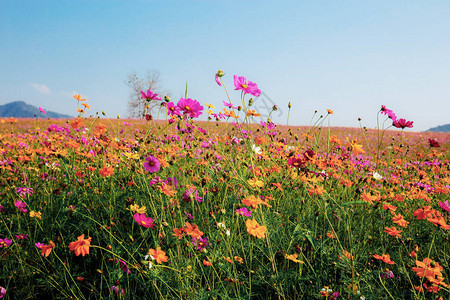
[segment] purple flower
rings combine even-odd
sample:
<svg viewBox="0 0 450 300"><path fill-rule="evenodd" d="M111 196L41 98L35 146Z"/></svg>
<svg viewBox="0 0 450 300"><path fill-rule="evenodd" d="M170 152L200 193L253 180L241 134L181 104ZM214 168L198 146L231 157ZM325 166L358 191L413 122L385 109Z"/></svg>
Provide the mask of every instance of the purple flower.
<svg viewBox="0 0 450 300"><path fill-rule="evenodd" d="M195 249L201 251L209 247L211 245L208 243L208 239L205 235L205 237L195 238L193 238L192 242L194 246Z"/></svg>
<svg viewBox="0 0 450 300"><path fill-rule="evenodd" d="M222 85L219 79L219 77L216 73L215 78L215 80L218 85L221 86L222 86Z"/></svg>
<svg viewBox="0 0 450 300"><path fill-rule="evenodd" d="M161 180L159 176L156 176L156 177L151 180L150 179L149 186L152 186L156 184L161 182Z"/></svg>
<svg viewBox="0 0 450 300"><path fill-rule="evenodd" d="M168 177L167 179L163 181L166 185L170 185L174 191L178 186L178 181L175 177L171 178L173 177Z"/></svg>
<svg viewBox="0 0 450 300"><path fill-rule="evenodd" d="M7 238L3 238L5 239L0 239L0 248L5 247L5 248L11 245L12 242L13 241Z"/></svg>
<svg viewBox="0 0 450 300"><path fill-rule="evenodd" d="M450 204L448 200L444 202L439 202L439 206L444 210L448 212L450 212Z"/></svg>
<svg viewBox="0 0 450 300"><path fill-rule="evenodd" d="M143 99L146 99L147 101L156 100L161 100L161 97L158 97L158 94L154 93L153 93L150 89L145 92L143 91L140 92Z"/></svg>
<svg viewBox="0 0 450 300"><path fill-rule="evenodd" d="M29 234L18 234L20 235L15 235L16 239L20 240L24 239L28 239L27 238Z"/></svg>
<svg viewBox="0 0 450 300"><path fill-rule="evenodd" d="M257 84L250 81L247 82L247 80L244 76L240 76L234 75L234 80L235 90L243 90L244 94L248 94L249 93L255 97L259 97L262 91L258 88Z"/></svg>
<svg viewBox="0 0 450 300"><path fill-rule="evenodd" d="M381 278L383 279L394 278L394 275L392 271L390 270L386 270L382 275L381 273Z"/></svg>
<svg viewBox="0 0 450 300"><path fill-rule="evenodd" d="M189 202L195 199L196 200L199 202L202 202L202 197L198 196L198 191L194 188L189 188L183 193L182 197L183 201L188 202Z"/></svg>
<svg viewBox="0 0 450 300"><path fill-rule="evenodd" d="M193 118L199 117L202 113L203 108L197 100L193 100L189 98L185 99L181 97L177 104L178 107L182 110L183 114L184 115Z"/></svg>
<svg viewBox="0 0 450 300"><path fill-rule="evenodd" d="M26 203L19 200L17 201L15 201L14 204L19 210L19 211L23 213L27 213L28 212L26 208Z"/></svg>
<svg viewBox="0 0 450 300"><path fill-rule="evenodd" d="M119 286L115 286L115 285L111 287L111 292L113 292L115 294L119 294ZM123 297L125 294L125 290L122 288L120 292Z"/></svg>
<svg viewBox="0 0 450 300"><path fill-rule="evenodd" d="M124 273L130 274L131 272L128 267L128 266L125 261L115 258L115 263L118 264L121 269Z"/></svg>
<svg viewBox="0 0 450 300"><path fill-rule="evenodd" d="M243 216L250 217L251 217L252 213L252 212L245 207L244 207L240 209L236 209L236 213L237 213Z"/></svg>
<svg viewBox="0 0 450 300"><path fill-rule="evenodd" d="M150 156L146 158L146 162L143 163L145 170L151 173L155 173L155 172L159 171L160 167L160 163L159 163L158 159L152 156Z"/></svg>

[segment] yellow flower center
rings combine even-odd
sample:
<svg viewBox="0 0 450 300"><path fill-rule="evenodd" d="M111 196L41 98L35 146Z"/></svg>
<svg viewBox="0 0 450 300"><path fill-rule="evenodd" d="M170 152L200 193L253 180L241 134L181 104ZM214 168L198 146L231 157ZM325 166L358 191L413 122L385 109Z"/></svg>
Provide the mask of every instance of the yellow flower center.
<svg viewBox="0 0 450 300"><path fill-rule="evenodd" d="M192 109L188 106L185 106L185 110L188 111Z"/></svg>
<svg viewBox="0 0 450 300"><path fill-rule="evenodd" d="M143 225L146 225L146 222L145 221L141 221L142 226Z"/></svg>
<svg viewBox="0 0 450 300"><path fill-rule="evenodd" d="M241 87L245 89L247 89L248 85L247 87L247 84L242 84Z"/></svg>

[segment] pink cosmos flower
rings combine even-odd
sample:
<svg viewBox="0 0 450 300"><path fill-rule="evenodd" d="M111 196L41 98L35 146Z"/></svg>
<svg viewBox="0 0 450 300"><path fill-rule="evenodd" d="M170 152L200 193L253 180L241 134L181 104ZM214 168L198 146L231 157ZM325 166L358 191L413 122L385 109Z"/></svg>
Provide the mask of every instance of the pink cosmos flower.
<svg viewBox="0 0 450 300"><path fill-rule="evenodd" d="M146 228L152 228L156 225L153 223L153 219L148 217L144 214L142 214L136 213L135 215L134 213L134 218L137 223L141 226L145 227Z"/></svg>
<svg viewBox="0 0 450 300"><path fill-rule="evenodd" d="M256 97L260 97L261 92L260 88L259 90L257 84L250 81L247 82L247 80L244 76L240 76L234 75L234 80L235 90L243 90L244 94L248 94L248 93Z"/></svg>
<svg viewBox="0 0 450 300"><path fill-rule="evenodd" d="M237 107L232 105L231 103L226 103L228 102L223 101L224 106L235 109L237 109Z"/></svg>
<svg viewBox="0 0 450 300"><path fill-rule="evenodd" d="M381 114L387 115L390 118L394 121L397 118L395 114L392 110L388 109L387 109L385 105L382 105L381 110Z"/></svg>
<svg viewBox="0 0 450 300"><path fill-rule="evenodd" d="M394 120L393 121L393 126L395 126L397 128L402 128L400 129L408 128L412 128L413 126L413 121L407 121L404 119L396 119Z"/></svg>
<svg viewBox="0 0 450 300"><path fill-rule="evenodd" d="M6 293L6 289L4 287L0 286L0 298L3 298L4 297Z"/></svg>
<svg viewBox="0 0 450 300"><path fill-rule="evenodd" d="M159 171L160 167L160 163L156 157L150 156L146 158L146 163L145 161L143 165L145 169L145 170L151 173L155 173L155 172Z"/></svg>
<svg viewBox="0 0 450 300"><path fill-rule="evenodd" d="M183 114L184 115L193 118L199 117L202 113L203 108L197 100L190 99L190 98L185 99L181 97L177 104L178 107L182 110Z"/></svg>
<svg viewBox="0 0 450 300"><path fill-rule="evenodd" d="M5 239L0 239L0 248L5 247L7 247L11 245L12 244L12 240L11 240L7 238L3 238Z"/></svg>
<svg viewBox="0 0 450 300"><path fill-rule="evenodd" d="M444 210L448 212L450 212L450 204L448 200L444 202L439 202L439 206Z"/></svg>
<svg viewBox="0 0 450 300"><path fill-rule="evenodd" d="M143 91L140 92L143 99L146 99L147 101L156 100L161 100L161 97L158 97L158 94L154 93L153 93L150 89L145 92Z"/></svg>
<svg viewBox="0 0 450 300"><path fill-rule="evenodd" d="M167 110L167 115L174 115L181 116L181 112L180 107L176 106L173 102L167 102L169 103L165 103L165 105L164 105Z"/></svg>
<svg viewBox="0 0 450 300"><path fill-rule="evenodd" d="M219 77L216 73L215 78L215 80L218 85L221 86L222 86L222 85L219 79Z"/></svg>
<svg viewBox="0 0 450 300"><path fill-rule="evenodd" d="M43 108L39 107L40 112L44 114L46 114L46 112Z"/></svg>
<svg viewBox="0 0 450 300"><path fill-rule="evenodd" d="M15 201L14 204L19 210L19 211L23 213L27 213L28 212L26 208L26 203L19 200L17 201Z"/></svg>

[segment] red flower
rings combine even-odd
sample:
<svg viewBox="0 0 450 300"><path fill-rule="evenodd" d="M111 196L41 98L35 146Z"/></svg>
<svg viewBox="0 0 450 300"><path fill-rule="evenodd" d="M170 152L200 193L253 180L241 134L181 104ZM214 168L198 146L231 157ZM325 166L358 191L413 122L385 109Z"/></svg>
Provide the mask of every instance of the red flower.
<svg viewBox="0 0 450 300"><path fill-rule="evenodd" d="M398 128L404 129L405 128L412 128L413 126L413 121L407 121L404 119L397 119L393 120L393 126L397 127Z"/></svg>
<svg viewBox="0 0 450 300"><path fill-rule="evenodd" d="M437 140L433 139L428 139L429 145L431 147L440 147L440 145Z"/></svg>

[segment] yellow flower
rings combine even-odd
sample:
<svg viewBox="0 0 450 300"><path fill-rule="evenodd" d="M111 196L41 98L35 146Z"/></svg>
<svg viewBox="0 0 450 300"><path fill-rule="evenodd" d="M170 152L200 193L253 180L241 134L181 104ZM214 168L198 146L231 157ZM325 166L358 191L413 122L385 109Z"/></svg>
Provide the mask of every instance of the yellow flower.
<svg viewBox="0 0 450 300"><path fill-rule="evenodd" d="M29 215L30 215L31 218L34 218L35 217L39 219L40 221L42 217L41 214L41 212L30 211Z"/></svg>
<svg viewBox="0 0 450 300"><path fill-rule="evenodd" d="M300 260L297 259L298 255L296 254L289 255L285 254L285 258L294 262L297 263L303 264L304 262Z"/></svg>
<svg viewBox="0 0 450 300"><path fill-rule="evenodd" d="M205 103L205 106L209 107L207 108L215 109L215 106L211 105L213 104Z"/></svg>
<svg viewBox="0 0 450 300"><path fill-rule="evenodd" d="M254 188L257 187L263 187L264 185L264 183L260 180L256 178L252 179L250 179L247 181L250 186Z"/></svg>
<svg viewBox="0 0 450 300"><path fill-rule="evenodd" d="M146 213L146 208L145 206L139 207L139 205L137 204L133 204L132 206L131 204L129 210L133 212L133 213L144 214Z"/></svg>

